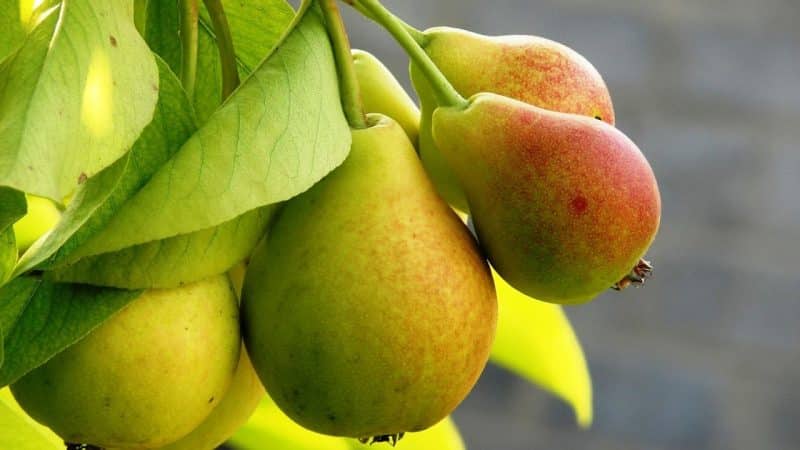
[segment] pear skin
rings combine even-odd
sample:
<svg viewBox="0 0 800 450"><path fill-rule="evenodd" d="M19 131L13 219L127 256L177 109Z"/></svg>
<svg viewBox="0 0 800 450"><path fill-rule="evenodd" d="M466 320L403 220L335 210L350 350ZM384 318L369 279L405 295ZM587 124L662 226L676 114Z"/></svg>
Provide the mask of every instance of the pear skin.
<svg viewBox="0 0 800 450"><path fill-rule="evenodd" d="M230 438L249 418L265 395L265 391L252 365L245 349L240 350L240 359L229 388L219 403L200 425L179 440L162 448L161 450L213 450Z"/></svg>
<svg viewBox="0 0 800 450"><path fill-rule="evenodd" d="M60 219L61 213L54 203L48 199L31 195L26 195L28 211L20 220L13 224L13 229L15 234L18 250L23 252L42 236L53 228Z"/></svg>
<svg viewBox="0 0 800 450"><path fill-rule="evenodd" d="M308 429L325 434L360 438L391 435L426 429L447 416L467 396L487 362L498 313L491 273L473 237L456 215L436 193L400 125L384 116L368 115L372 127L354 131L351 152L344 164L308 191L287 202L266 239L254 250L244 283L242 309L244 340L255 368L270 396L289 417Z"/></svg>
<svg viewBox="0 0 800 450"><path fill-rule="evenodd" d="M493 92L550 110L583 115L600 119L613 125L615 121L613 106L607 87L598 71L581 55L563 44L541 37L520 35L486 36L455 28L437 27L425 31L423 46L427 54L462 96L469 97L480 92ZM437 105L429 84L416 66L412 63L410 72L415 89L419 95L422 113L420 128L420 153L423 163L443 197L454 206L467 212L466 200L454 175L433 142L431 131L431 117Z"/></svg>
<svg viewBox="0 0 800 450"><path fill-rule="evenodd" d="M377 57L363 50L353 49L352 52L355 69L360 88L363 107L366 113L378 113L383 114L395 120L404 130L415 148L418 142L420 113L415 103L391 72Z"/></svg>
<svg viewBox="0 0 800 450"><path fill-rule="evenodd" d="M440 107L433 115L433 135L436 143L464 189L479 240L492 265L506 281L518 290L537 299L560 303L582 303L605 290L629 273L649 247L659 227L661 202L656 180L650 165L634 143L614 127L589 117L551 111L491 93L472 96L467 107Z"/></svg>
<svg viewBox="0 0 800 450"><path fill-rule="evenodd" d="M239 359L241 340L236 299L227 276L221 275L173 289L149 289L81 340L11 385L11 391L20 405L31 417L50 428L67 442L90 444L105 448L122 449L126 448L147 449L159 448L182 437L198 426L220 402L229 387Z"/></svg>

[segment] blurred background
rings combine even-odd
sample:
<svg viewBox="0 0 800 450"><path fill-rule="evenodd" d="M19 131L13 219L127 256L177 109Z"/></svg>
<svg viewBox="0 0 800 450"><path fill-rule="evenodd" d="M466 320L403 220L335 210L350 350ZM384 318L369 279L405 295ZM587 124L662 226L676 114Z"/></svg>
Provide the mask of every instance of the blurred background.
<svg viewBox="0 0 800 450"><path fill-rule="evenodd" d="M485 34L536 34L565 43L587 57L603 75L614 98L618 127L639 144L658 176L663 202L662 229L649 255L657 271L645 288L604 295L589 305L566 309L588 357L594 383L595 423L588 432L576 429L570 409L552 396L496 367L489 367L472 394L454 415L471 450L596 449L800 449L800 181L800 4L795 0L655 0L643 3L624 0L437 0L385 0L386 5L417 28L448 24ZM408 85L406 57L384 32L345 8L353 45L376 53Z"/></svg>

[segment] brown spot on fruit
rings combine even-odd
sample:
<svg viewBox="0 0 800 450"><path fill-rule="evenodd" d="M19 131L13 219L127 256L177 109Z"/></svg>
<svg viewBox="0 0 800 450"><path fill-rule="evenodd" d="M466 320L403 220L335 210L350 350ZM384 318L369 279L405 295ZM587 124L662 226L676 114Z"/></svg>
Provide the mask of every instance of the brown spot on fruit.
<svg viewBox="0 0 800 450"><path fill-rule="evenodd" d="M583 214L586 210L588 206L588 202L586 198L582 196L577 196L573 198L569 205L571 212L578 215Z"/></svg>
<svg viewBox="0 0 800 450"><path fill-rule="evenodd" d="M117 42L116 38L112 35L109 35L109 41L112 47L117 47Z"/></svg>

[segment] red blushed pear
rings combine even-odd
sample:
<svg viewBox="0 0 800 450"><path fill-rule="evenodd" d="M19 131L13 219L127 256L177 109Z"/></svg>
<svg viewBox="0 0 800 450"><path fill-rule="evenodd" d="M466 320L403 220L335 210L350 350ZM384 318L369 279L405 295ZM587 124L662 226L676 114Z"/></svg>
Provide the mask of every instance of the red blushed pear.
<svg viewBox="0 0 800 450"><path fill-rule="evenodd" d="M660 215L660 197L652 169L635 144L616 128L590 117L554 112L495 94L484 93L472 96L466 107L440 107L433 115L433 138L464 190L480 241L497 272L515 288L537 299L560 303L579 303L587 301L627 276L649 247L659 227Z"/></svg>
<svg viewBox="0 0 800 450"><path fill-rule="evenodd" d="M427 54L459 93L466 97L482 92L492 92L550 110L592 117L613 125L615 120L611 98L606 85L599 73L586 58L565 45L541 37L524 35L486 36L450 27L435 27L422 33L421 44ZM422 113L420 128L420 153L423 163L443 197L455 207L467 211L466 199L454 175L432 139L431 118L437 104L430 86L418 67L411 64L411 77L420 99Z"/></svg>

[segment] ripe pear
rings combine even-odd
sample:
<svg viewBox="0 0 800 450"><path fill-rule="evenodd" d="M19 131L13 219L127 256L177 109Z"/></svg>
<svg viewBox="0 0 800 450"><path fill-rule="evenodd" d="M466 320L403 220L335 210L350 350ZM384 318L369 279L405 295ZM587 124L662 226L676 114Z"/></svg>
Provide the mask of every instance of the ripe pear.
<svg viewBox="0 0 800 450"><path fill-rule="evenodd" d="M567 46L541 37L520 35L486 36L455 28L437 27L424 31L423 49L460 94L467 98L480 92L493 92L547 109L597 118L614 125L615 117L610 94L601 76L588 60ZM462 211L469 211L466 199L457 179L436 147L431 135L431 118L437 104L430 86L418 67L412 64L410 72L413 83L419 97L422 111L419 149L423 164L443 197L451 204Z"/></svg>
<svg viewBox="0 0 800 450"><path fill-rule="evenodd" d="M253 253L244 284L242 305L243 337L257 372L271 397L288 416L310 430L326 434L359 438L396 436L404 432L427 429L449 414L466 397L487 362L496 322L497 304L490 271L475 241L461 221L435 191L400 125L385 116L369 115L370 128L353 130L351 152L346 162L310 190L289 201L277 217L270 232Z"/></svg>
<svg viewBox="0 0 800 450"><path fill-rule="evenodd" d="M403 129L415 147L418 142L420 114L419 110L414 102L399 82L385 65L373 55L363 50L353 49L352 52L355 69L360 88L363 107L366 113L378 113L383 114L395 120Z"/></svg>
<svg viewBox="0 0 800 450"><path fill-rule="evenodd" d="M226 393L236 369L241 343L236 299L227 276L221 275L178 288L148 290L81 340L13 384L11 390L17 401L32 418L49 427L67 442L89 444L106 448L159 448L182 437L198 426L214 409Z"/></svg>
<svg viewBox="0 0 800 450"><path fill-rule="evenodd" d="M615 127L589 117L551 111L495 94L483 93L471 97L466 106L439 107L433 115L433 138L464 189L479 240L493 266L506 281L518 290L537 299L560 303L580 303L588 300L626 276L649 247L659 227L660 215L660 196L652 169L636 145Z"/></svg>
<svg viewBox="0 0 800 450"><path fill-rule="evenodd" d="M22 253L43 235L52 229L60 219L61 213L54 203L48 199L31 195L26 195L28 212L12 226L15 234L18 249Z"/></svg>

